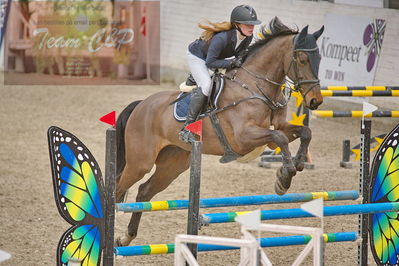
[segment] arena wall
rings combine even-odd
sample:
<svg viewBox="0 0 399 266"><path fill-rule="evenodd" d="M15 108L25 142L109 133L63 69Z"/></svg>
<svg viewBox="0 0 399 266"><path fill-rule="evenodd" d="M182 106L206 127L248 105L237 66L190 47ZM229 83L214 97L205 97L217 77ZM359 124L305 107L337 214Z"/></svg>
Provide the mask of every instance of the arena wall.
<svg viewBox="0 0 399 266"><path fill-rule="evenodd" d="M372 17L385 19L387 23L381 54L378 64L373 85L399 85L399 64L395 62L399 59L399 10L380 8L365 7L341 4L336 4L324 1L320 2L292 0L224 1L204 0L200 1L192 0L166 0L161 2L161 73L163 81L170 81L178 84L185 79L188 68L185 57L188 44L199 36L200 30L196 24L207 19L213 21L228 20L231 10L237 5L245 3L251 5L256 9L258 16L263 22L267 22L275 16L279 16L285 24L300 27L309 25L311 31L316 31L323 25L325 16L330 13L335 14ZM372 98L369 102L391 109L396 109L392 105L397 102L397 97ZM346 98L347 101L360 101L362 99Z"/></svg>

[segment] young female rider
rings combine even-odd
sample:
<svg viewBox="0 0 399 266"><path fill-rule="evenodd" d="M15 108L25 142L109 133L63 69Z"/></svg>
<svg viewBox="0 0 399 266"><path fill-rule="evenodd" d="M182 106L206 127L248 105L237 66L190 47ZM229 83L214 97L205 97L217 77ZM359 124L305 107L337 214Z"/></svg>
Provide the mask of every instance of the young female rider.
<svg viewBox="0 0 399 266"><path fill-rule="evenodd" d="M210 26L199 24L200 28L205 29L201 37L190 44L187 53L188 64L192 75L197 84L197 88L193 90L185 124L183 128L179 133L180 139L186 142L190 142L196 139L194 135L184 127L194 122L202 108L207 97L210 94L212 85L208 68L222 68L231 69L235 67L240 67L242 63L240 58L234 57L247 48L251 42L254 26L262 23L257 18L255 10L251 7L247 5L241 5L234 8L231 14L230 22L213 23L209 22ZM225 59L233 57L235 58L229 59Z"/></svg>

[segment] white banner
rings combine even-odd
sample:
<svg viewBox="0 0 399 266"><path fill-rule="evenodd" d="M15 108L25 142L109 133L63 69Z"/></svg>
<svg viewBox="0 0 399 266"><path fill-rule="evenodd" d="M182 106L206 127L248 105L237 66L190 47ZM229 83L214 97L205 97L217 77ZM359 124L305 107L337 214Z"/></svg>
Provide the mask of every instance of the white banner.
<svg viewBox="0 0 399 266"><path fill-rule="evenodd" d="M368 86L373 85L374 76L381 49L386 24L385 20L379 19L374 19L365 17L347 16L332 14L327 14L325 21L325 30L318 43L322 59L320 65L319 76L322 86L336 85L349 86Z"/></svg>

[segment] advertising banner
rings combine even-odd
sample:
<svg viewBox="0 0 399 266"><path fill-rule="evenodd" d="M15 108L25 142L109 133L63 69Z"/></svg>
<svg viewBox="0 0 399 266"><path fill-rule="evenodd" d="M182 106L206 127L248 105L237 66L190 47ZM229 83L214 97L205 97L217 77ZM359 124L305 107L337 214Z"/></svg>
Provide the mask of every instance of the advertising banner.
<svg viewBox="0 0 399 266"><path fill-rule="evenodd" d="M25 85L32 84L86 85L95 84L124 84L137 83L137 79L159 83L160 47L160 1L33 1L28 2L12 2L10 21L6 37L5 66L7 70L5 77L5 84L10 85L21 84Z"/></svg>
<svg viewBox="0 0 399 266"><path fill-rule="evenodd" d="M320 66L319 75L322 86L340 85L345 86L372 86L379 57L381 52L386 23L384 19L374 19L365 17L347 16L332 14L328 14L325 19L325 30L318 43L322 59Z"/></svg>

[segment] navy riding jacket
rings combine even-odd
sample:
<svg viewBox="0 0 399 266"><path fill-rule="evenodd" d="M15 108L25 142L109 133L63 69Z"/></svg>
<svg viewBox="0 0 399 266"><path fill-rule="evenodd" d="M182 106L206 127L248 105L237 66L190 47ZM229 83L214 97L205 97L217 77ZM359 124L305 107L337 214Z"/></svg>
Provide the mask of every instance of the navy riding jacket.
<svg viewBox="0 0 399 266"><path fill-rule="evenodd" d="M188 48L189 52L205 61L208 68L228 68L230 65L233 59L225 59L233 56L237 56L240 52L244 50L248 47L252 40L252 35L245 38L235 50L235 48L237 41L237 31L234 27L233 29L226 31L222 31L217 33L208 41L198 39L191 43Z"/></svg>

